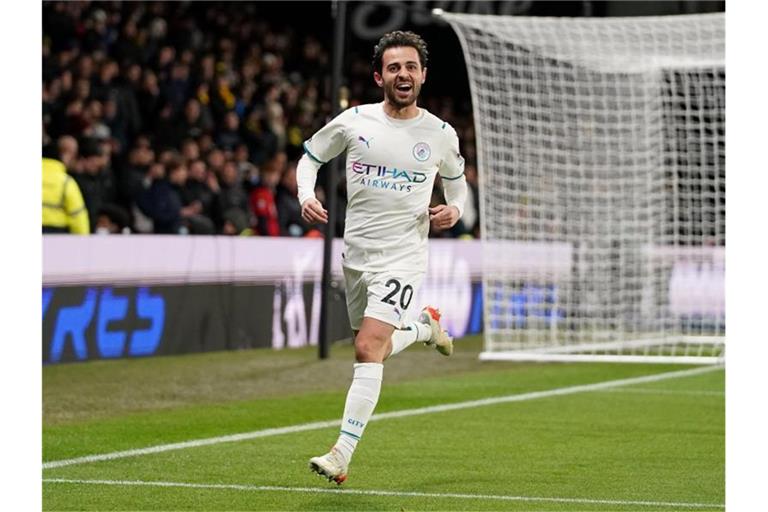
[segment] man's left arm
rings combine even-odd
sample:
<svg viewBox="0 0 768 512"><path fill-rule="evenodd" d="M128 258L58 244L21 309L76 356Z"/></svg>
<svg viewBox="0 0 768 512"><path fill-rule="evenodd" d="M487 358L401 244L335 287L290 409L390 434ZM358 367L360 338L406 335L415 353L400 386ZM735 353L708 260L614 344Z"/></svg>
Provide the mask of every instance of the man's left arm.
<svg viewBox="0 0 768 512"><path fill-rule="evenodd" d="M439 169L439 173L442 179L443 188L446 201L446 205L439 205L430 209L430 220L435 228L446 229L452 228L463 214L467 195L467 187L464 172L464 160L459 151L459 145L458 138L454 130L451 130L449 147Z"/></svg>

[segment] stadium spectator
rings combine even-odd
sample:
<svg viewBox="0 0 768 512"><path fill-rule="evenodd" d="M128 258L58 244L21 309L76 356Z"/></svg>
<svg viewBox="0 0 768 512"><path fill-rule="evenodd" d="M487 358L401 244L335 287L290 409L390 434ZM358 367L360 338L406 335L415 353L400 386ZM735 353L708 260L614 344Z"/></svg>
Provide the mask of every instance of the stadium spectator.
<svg viewBox="0 0 768 512"><path fill-rule="evenodd" d="M298 200L298 186L296 176L296 162L291 162L287 166L276 189L275 199L280 227L280 233L284 236L304 236L307 232L309 227L301 216L301 206Z"/></svg>
<svg viewBox="0 0 768 512"><path fill-rule="evenodd" d="M143 75L140 88L136 94L138 101L140 114L144 130L153 128L162 103L162 98L156 74L152 69L145 69Z"/></svg>
<svg viewBox="0 0 768 512"><path fill-rule="evenodd" d="M185 162L188 164L200 158L200 150L199 145L195 139L189 138L183 141L181 145L181 155Z"/></svg>
<svg viewBox="0 0 768 512"><path fill-rule="evenodd" d="M236 111L230 111L225 114L222 128L217 132L216 145L226 151L232 151L238 146L242 145L243 139L240 133L240 121Z"/></svg>
<svg viewBox="0 0 768 512"><path fill-rule="evenodd" d="M190 234L215 234L215 227L213 221L204 214L204 205L194 188L189 186L189 174L188 169L184 162L174 155L167 165L168 175L168 180L173 190L179 197L181 201L181 206L179 213L182 219L182 229Z"/></svg>
<svg viewBox="0 0 768 512"><path fill-rule="evenodd" d="M203 160L198 159L192 161L189 165L189 174L184 187L184 196L188 205L197 202L200 206L200 214L214 221L220 217L220 213L216 210L218 203L218 197L219 185L215 175L208 171L206 164Z"/></svg>
<svg viewBox="0 0 768 512"><path fill-rule="evenodd" d="M223 217L224 219L223 226L221 232L222 234L232 236L249 236L253 235L252 229L248 227L248 215L239 208L232 208L224 213Z"/></svg>
<svg viewBox="0 0 768 512"><path fill-rule="evenodd" d="M255 232L263 236L279 236L281 232L275 198L277 186L280 180L285 163L285 153L278 153L273 159L262 167L259 179L252 188L249 194L249 205L253 215Z"/></svg>
<svg viewBox="0 0 768 512"><path fill-rule="evenodd" d="M221 178L224 170L224 166L227 161L226 156L223 151L217 148L213 148L208 154L207 159L207 163L209 170L217 176ZM237 172L237 168L235 165L235 169Z"/></svg>
<svg viewBox="0 0 768 512"><path fill-rule="evenodd" d="M236 164L238 171L241 176L246 176L254 171L254 167L251 161L248 146L245 144L239 144L234 150L232 158Z"/></svg>
<svg viewBox="0 0 768 512"><path fill-rule="evenodd" d="M475 236L479 236L479 195L477 169L475 165L468 163L465 167L465 175L467 183L468 195L462 220L467 234Z"/></svg>
<svg viewBox="0 0 768 512"><path fill-rule="evenodd" d="M240 210L248 219L249 207L249 198L234 162L228 161L223 165L220 177L219 184L220 188L218 196L217 207L219 211L226 212L232 209Z"/></svg>
<svg viewBox="0 0 768 512"><path fill-rule="evenodd" d="M63 136L58 141L58 155L59 159L64 165L67 171L73 169L77 162L78 154L78 148L79 148L77 140L73 137L69 136Z"/></svg>
<svg viewBox="0 0 768 512"><path fill-rule="evenodd" d="M188 138L196 139L207 133L212 132L212 123L210 119L210 115L206 112L204 112L200 102L195 98L191 98L186 103L182 118L180 121L177 135L178 141L173 145L178 145L178 142Z"/></svg>
<svg viewBox="0 0 768 512"><path fill-rule="evenodd" d="M103 206L97 213L96 218L96 222L94 229L94 234L126 234L130 233L129 223L130 219L128 212L118 205L108 204Z"/></svg>
<svg viewBox="0 0 768 512"><path fill-rule="evenodd" d="M155 153L147 136L140 136L136 140L128 155L128 159L120 174L119 181L120 192L119 196L122 204L128 206L135 201L144 187L143 183L150 166L155 160Z"/></svg>
<svg viewBox="0 0 768 512"><path fill-rule="evenodd" d="M182 233L181 211L182 205L181 197L166 178L166 166L158 161L149 166L145 182L145 188L138 196L136 202L141 211L152 221L154 234L177 234Z"/></svg>
<svg viewBox="0 0 768 512"><path fill-rule="evenodd" d="M111 148L109 144L94 138L85 138L82 145L81 157L78 163L73 169L73 176L79 187L89 214L90 226L95 225L97 213L103 205L117 201L117 193L110 164L110 158Z"/></svg>

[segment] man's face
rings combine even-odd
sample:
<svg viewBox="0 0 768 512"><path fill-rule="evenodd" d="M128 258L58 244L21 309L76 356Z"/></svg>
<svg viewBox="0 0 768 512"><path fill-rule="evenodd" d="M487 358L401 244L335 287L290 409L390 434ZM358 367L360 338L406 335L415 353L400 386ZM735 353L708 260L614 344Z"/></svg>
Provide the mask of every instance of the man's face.
<svg viewBox="0 0 768 512"><path fill-rule="evenodd" d="M384 89L385 97L389 103L398 108L404 108L409 106L417 100L422 85L426 78L426 68L422 68L417 50L412 47L394 47L386 49L382 56L382 73L374 72L374 78L377 84Z"/></svg>
<svg viewBox="0 0 768 512"><path fill-rule="evenodd" d="M169 181L175 185L184 186L188 178L188 170L184 165L180 165L171 171L169 175Z"/></svg>

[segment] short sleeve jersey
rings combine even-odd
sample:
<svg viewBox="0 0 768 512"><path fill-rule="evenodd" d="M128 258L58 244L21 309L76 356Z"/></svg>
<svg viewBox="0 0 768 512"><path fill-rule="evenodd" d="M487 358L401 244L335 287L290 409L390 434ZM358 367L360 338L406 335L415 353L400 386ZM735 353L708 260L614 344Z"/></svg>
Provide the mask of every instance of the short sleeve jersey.
<svg viewBox="0 0 768 512"><path fill-rule="evenodd" d="M435 178L438 173L445 179L457 179L464 173L464 161L460 154L457 134L452 127L424 109L415 118L404 120L394 119L385 114L382 103L357 106L344 111L303 144L307 156L322 164L346 150L347 207L344 238L345 246L343 263L346 267L363 271L400 270L426 271L429 222L428 210Z"/></svg>

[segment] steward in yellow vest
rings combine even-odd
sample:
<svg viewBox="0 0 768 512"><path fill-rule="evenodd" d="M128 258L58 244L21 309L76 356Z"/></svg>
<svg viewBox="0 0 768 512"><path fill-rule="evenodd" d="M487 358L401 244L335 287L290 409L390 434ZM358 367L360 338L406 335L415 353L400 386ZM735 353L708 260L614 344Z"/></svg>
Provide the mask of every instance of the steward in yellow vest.
<svg viewBox="0 0 768 512"><path fill-rule="evenodd" d="M84 203L82 195L77 184L71 176L67 174L64 164L58 160L42 158L42 233L60 233L89 234L90 230L88 213Z"/></svg>

